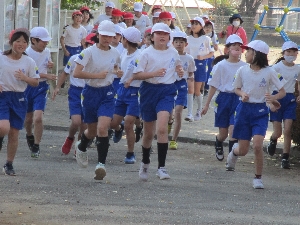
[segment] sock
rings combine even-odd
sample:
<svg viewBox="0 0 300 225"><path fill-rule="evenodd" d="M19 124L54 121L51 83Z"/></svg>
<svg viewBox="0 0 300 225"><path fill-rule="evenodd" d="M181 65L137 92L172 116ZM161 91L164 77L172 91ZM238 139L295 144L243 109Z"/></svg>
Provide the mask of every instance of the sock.
<svg viewBox="0 0 300 225"><path fill-rule="evenodd" d="M98 162L103 163L101 164L105 164L105 162L106 160L109 147L109 138L107 137L98 137L97 135L96 140L96 141L98 156Z"/></svg>
<svg viewBox="0 0 300 225"><path fill-rule="evenodd" d="M11 161L6 161L6 165L12 165L14 163Z"/></svg>
<svg viewBox="0 0 300 225"><path fill-rule="evenodd" d="M197 110L200 110L201 104L201 95L199 96L195 96L197 105Z"/></svg>
<svg viewBox="0 0 300 225"><path fill-rule="evenodd" d="M234 141L229 140L229 154L232 150L232 148L235 143L238 143L238 140L234 140Z"/></svg>
<svg viewBox="0 0 300 225"><path fill-rule="evenodd" d="M193 112L193 94L188 94L187 98L187 102L188 114L191 114L192 116Z"/></svg>
<svg viewBox="0 0 300 225"><path fill-rule="evenodd" d="M255 179L261 179L262 175L256 175L255 173Z"/></svg>
<svg viewBox="0 0 300 225"><path fill-rule="evenodd" d="M163 167L165 167L165 163L168 147L168 143L157 143L158 157L158 168Z"/></svg>
<svg viewBox="0 0 300 225"><path fill-rule="evenodd" d="M270 140L270 141L275 143L276 146L277 144L277 139L274 139L271 135Z"/></svg>
<svg viewBox="0 0 300 225"><path fill-rule="evenodd" d="M144 148L142 145L142 162L145 164L149 164L150 162L150 151L151 147L149 148Z"/></svg>
<svg viewBox="0 0 300 225"><path fill-rule="evenodd" d="M70 140L73 141L75 139L71 137L66 137Z"/></svg>
<svg viewBox="0 0 300 225"><path fill-rule="evenodd" d="M284 159L288 160L289 158L289 153L283 153L282 155L282 159Z"/></svg>
<svg viewBox="0 0 300 225"><path fill-rule="evenodd" d="M90 140L91 139L89 139L85 136L84 131L81 136L80 144L78 145L78 149L81 151L85 152L87 151L86 149Z"/></svg>
<svg viewBox="0 0 300 225"><path fill-rule="evenodd" d="M0 143L2 143L4 139L4 137L0 137Z"/></svg>
<svg viewBox="0 0 300 225"><path fill-rule="evenodd" d="M198 109L202 110L203 106L202 107L203 103L203 96L205 95L201 94L200 95L200 108Z"/></svg>
<svg viewBox="0 0 300 225"><path fill-rule="evenodd" d="M223 142L222 142L217 139L217 135L216 137L216 140L215 145L216 149L224 151L223 150Z"/></svg>
<svg viewBox="0 0 300 225"><path fill-rule="evenodd" d="M134 152L127 152L126 157L129 158L133 156L134 156Z"/></svg>

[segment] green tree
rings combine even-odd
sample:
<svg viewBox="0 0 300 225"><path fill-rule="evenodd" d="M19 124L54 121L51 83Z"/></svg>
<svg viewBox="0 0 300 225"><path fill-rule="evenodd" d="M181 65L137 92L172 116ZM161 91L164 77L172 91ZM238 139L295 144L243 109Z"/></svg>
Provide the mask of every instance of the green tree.
<svg viewBox="0 0 300 225"><path fill-rule="evenodd" d="M255 15L256 17L256 12L258 8L261 4L263 0L241 0L241 1L238 7L238 11L242 16L247 17L252 17L254 19Z"/></svg>
<svg viewBox="0 0 300 225"><path fill-rule="evenodd" d="M79 9L83 6L87 6L91 9L96 9L103 4L102 2L95 0L61 0L61 9L66 9L70 10Z"/></svg>
<svg viewBox="0 0 300 225"><path fill-rule="evenodd" d="M232 0L207 0L205 1L211 4L215 7L213 11L215 15L224 16L228 16L234 14L232 13L236 13L237 4L236 1Z"/></svg>

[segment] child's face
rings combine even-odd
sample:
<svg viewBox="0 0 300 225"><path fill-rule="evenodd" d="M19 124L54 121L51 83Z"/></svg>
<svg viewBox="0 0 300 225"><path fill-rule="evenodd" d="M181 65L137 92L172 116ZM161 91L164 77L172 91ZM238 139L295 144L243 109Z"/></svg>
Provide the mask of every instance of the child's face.
<svg viewBox="0 0 300 225"><path fill-rule="evenodd" d="M296 58L298 54L298 50L294 49L288 49L284 51L283 55L288 56L296 56Z"/></svg>
<svg viewBox="0 0 300 225"><path fill-rule="evenodd" d="M154 46L157 48L163 48L167 47L167 45L170 39L170 34L165 32L159 31L158 32L154 32L152 39L153 43L154 41Z"/></svg>
<svg viewBox="0 0 300 225"><path fill-rule="evenodd" d="M74 23L77 24L81 24L81 23L83 19L82 15L75 15L73 18Z"/></svg>
<svg viewBox="0 0 300 225"><path fill-rule="evenodd" d="M234 43L230 45L229 48L229 56L236 58L240 58L241 54L242 54L242 50L241 45L240 43Z"/></svg>
<svg viewBox="0 0 300 225"><path fill-rule="evenodd" d="M186 41L178 39L176 39L173 43L174 48L179 52L183 52L185 48L187 45Z"/></svg>
<svg viewBox="0 0 300 225"><path fill-rule="evenodd" d="M105 10L106 15L107 15L111 16L113 8L111 7L106 7Z"/></svg>
<svg viewBox="0 0 300 225"><path fill-rule="evenodd" d="M113 37L114 36L100 35L99 33L99 43L101 48L108 49L110 44L112 43Z"/></svg>
<svg viewBox="0 0 300 225"><path fill-rule="evenodd" d="M19 36L21 37L19 38L12 43L12 48L13 52L18 53L16 54L21 54L25 51L28 46L28 44L23 36Z"/></svg>
<svg viewBox="0 0 300 225"><path fill-rule="evenodd" d="M170 19L160 19L160 23L161 22L169 26L170 26L172 20Z"/></svg>
<svg viewBox="0 0 300 225"><path fill-rule="evenodd" d="M37 41L37 39L33 38L32 39L33 45L30 46L35 50L35 51L40 52L44 51L47 46L49 42L47 41L43 41L41 40Z"/></svg>
<svg viewBox="0 0 300 225"><path fill-rule="evenodd" d="M208 24L209 25L205 25L204 27L204 31L207 35L208 34L212 33L212 25Z"/></svg>
<svg viewBox="0 0 300 225"><path fill-rule="evenodd" d="M247 63L252 64L253 60L255 56L255 51L253 49L249 48L246 52L245 57Z"/></svg>
<svg viewBox="0 0 300 225"><path fill-rule="evenodd" d="M87 22L89 20L90 16L90 14L86 11L84 11L83 14L83 21Z"/></svg>
<svg viewBox="0 0 300 225"><path fill-rule="evenodd" d="M120 19L120 16L112 16L111 21L115 24L119 23Z"/></svg>
<svg viewBox="0 0 300 225"><path fill-rule="evenodd" d="M193 31L193 33L197 33L200 32L201 28L202 30L202 25L197 21L192 21L191 24L191 31Z"/></svg>
<svg viewBox="0 0 300 225"><path fill-rule="evenodd" d="M142 12L136 11L134 11L134 15L138 18L140 18L142 14Z"/></svg>
<svg viewBox="0 0 300 225"><path fill-rule="evenodd" d="M133 19L125 19L124 21L127 27L131 27L133 23Z"/></svg>
<svg viewBox="0 0 300 225"><path fill-rule="evenodd" d="M159 18L155 17L153 18L152 19L153 25L159 22Z"/></svg>
<svg viewBox="0 0 300 225"><path fill-rule="evenodd" d="M144 43L147 45L145 46L150 46L151 44L151 36L149 35L145 37L144 38Z"/></svg>
<svg viewBox="0 0 300 225"><path fill-rule="evenodd" d="M116 36L113 37L112 42L112 43L117 45L117 43L118 45L120 41L122 37L122 35L117 33L116 33Z"/></svg>

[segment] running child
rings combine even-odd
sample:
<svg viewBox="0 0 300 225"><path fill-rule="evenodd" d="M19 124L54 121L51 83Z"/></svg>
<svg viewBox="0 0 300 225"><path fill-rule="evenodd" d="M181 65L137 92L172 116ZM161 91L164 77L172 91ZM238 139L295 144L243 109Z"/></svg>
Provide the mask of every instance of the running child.
<svg viewBox="0 0 300 225"><path fill-rule="evenodd" d="M284 78L272 68L268 66L268 60L267 56L269 52L269 46L264 42L260 40L251 41L247 46L243 46L247 51L245 56L246 58L246 62L250 64L243 66L236 72L234 83L235 93L239 96L241 101L237 107L234 125L233 137L239 141L233 145L232 149L227 158L226 169L229 171L234 171L238 156L244 156L249 152L251 138L253 143L255 171L255 176L253 180L253 187L256 189L262 189L264 188L262 180L263 158L263 142L266 132L268 124L268 118L269 110L267 104L271 104L277 100L283 98L285 95L285 91L283 87L285 83ZM279 90L277 94L271 95L268 91L273 84Z"/></svg>
<svg viewBox="0 0 300 225"><path fill-rule="evenodd" d="M87 35L91 33L94 27L91 23L90 25L90 20L94 18L91 12L90 13L90 8L86 6L84 6L80 8L80 12L82 13L83 17L82 23L81 24L86 30L87 31Z"/></svg>

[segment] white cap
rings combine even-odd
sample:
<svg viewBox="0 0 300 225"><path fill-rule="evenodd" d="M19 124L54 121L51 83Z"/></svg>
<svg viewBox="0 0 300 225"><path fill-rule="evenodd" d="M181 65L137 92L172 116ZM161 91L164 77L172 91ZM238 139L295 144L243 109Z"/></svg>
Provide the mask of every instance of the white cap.
<svg viewBox="0 0 300 225"><path fill-rule="evenodd" d="M194 21L198 21L201 25L203 28L205 24L205 23L203 19L200 17L195 17L194 19L190 20L190 22Z"/></svg>
<svg viewBox="0 0 300 225"><path fill-rule="evenodd" d="M176 19L176 14L174 12L170 12L170 14L171 14L173 19Z"/></svg>
<svg viewBox="0 0 300 225"><path fill-rule="evenodd" d="M167 33L171 33L171 29L166 24L162 23L157 23L152 27L151 31L151 35L152 34L155 32L159 31Z"/></svg>
<svg viewBox="0 0 300 225"><path fill-rule="evenodd" d="M115 8L115 4L112 2L106 2L105 5L105 7L108 7Z"/></svg>
<svg viewBox="0 0 300 225"><path fill-rule="evenodd" d="M207 19L209 19L209 16L207 15L203 15L200 17Z"/></svg>
<svg viewBox="0 0 300 225"><path fill-rule="evenodd" d="M290 41L288 41L284 43L282 47L282 51L284 51L288 49L298 49L298 45L294 42Z"/></svg>
<svg viewBox="0 0 300 225"><path fill-rule="evenodd" d="M245 49L251 48L254 49L254 50L265 54L267 54L269 53L269 47L264 41L258 40L253 40L255 41L251 41L248 45L244 46L240 46Z"/></svg>
<svg viewBox="0 0 300 225"><path fill-rule="evenodd" d="M155 12L153 16L153 18L159 18L159 14L162 12Z"/></svg>
<svg viewBox="0 0 300 225"><path fill-rule="evenodd" d="M226 40L226 45L236 43L240 43L242 46L243 42L242 39L237 35L235 34L233 34L229 36Z"/></svg>
<svg viewBox="0 0 300 225"><path fill-rule="evenodd" d="M176 32L172 32L172 36L173 38L178 37L179 38L183 38L187 39L187 34L185 32L179 31L174 31Z"/></svg>
<svg viewBox="0 0 300 225"><path fill-rule="evenodd" d="M50 41L52 39L49 34L47 30L43 27L35 27L31 29L30 33L30 37L35 38L37 38L41 40L42 41Z"/></svg>
<svg viewBox="0 0 300 225"><path fill-rule="evenodd" d="M143 7L142 3L138 2L135 2L134 5L134 11L142 12Z"/></svg>
<svg viewBox="0 0 300 225"><path fill-rule="evenodd" d="M129 27L129 28L123 30L123 35L128 41L133 43L137 43L141 41L141 34L139 30L137 28L133 27Z"/></svg>
<svg viewBox="0 0 300 225"><path fill-rule="evenodd" d="M116 35L115 28L115 24L112 22L108 20L103 20L105 21L102 21L98 27L98 33L101 35L111 36L115 36Z"/></svg>
<svg viewBox="0 0 300 225"><path fill-rule="evenodd" d="M122 35L124 28L120 27L118 24L114 24L115 28L115 33L120 34Z"/></svg>
<svg viewBox="0 0 300 225"><path fill-rule="evenodd" d="M191 24L189 24L188 23L187 28L191 28Z"/></svg>

